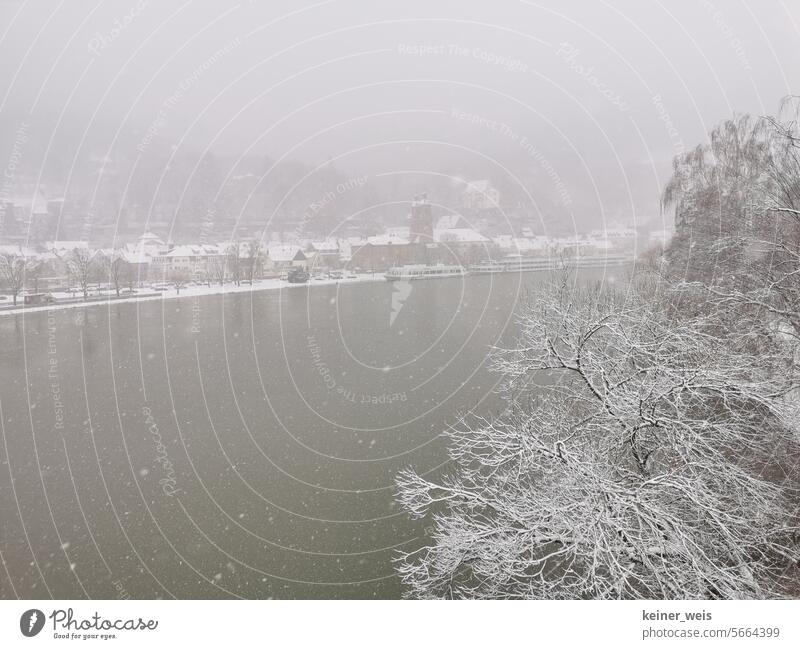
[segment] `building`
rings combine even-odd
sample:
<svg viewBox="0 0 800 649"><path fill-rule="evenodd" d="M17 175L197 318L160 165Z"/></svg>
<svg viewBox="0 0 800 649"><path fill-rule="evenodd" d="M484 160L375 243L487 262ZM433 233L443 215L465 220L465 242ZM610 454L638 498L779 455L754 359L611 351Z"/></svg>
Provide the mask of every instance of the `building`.
<svg viewBox="0 0 800 649"><path fill-rule="evenodd" d="M300 246L291 244L270 245L267 252L266 270L279 273L284 272L291 268L297 268L308 269L308 258Z"/></svg>
<svg viewBox="0 0 800 649"><path fill-rule="evenodd" d="M427 198L427 194L423 193L415 196L412 202L409 229L409 243L431 243L433 240L433 223L431 206Z"/></svg>
<svg viewBox="0 0 800 649"><path fill-rule="evenodd" d="M434 240L437 245L437 262L448 264L458 264L466 266L491 258L492 243L490 239L482 235L472 228L464 227L456 227L454 228L435 228L434 233ZM459 221L452 222L460 225Z"/></svg>
<svg viewBox="0 0 800 649"><path fill-rule="evenodd" d="M334 239L327 239L327 240L316 242L310 242L309 249L306 253L309 265L316 268L330 268L332 269L339 268L341 264L341 252L338 240Z"/></svg>
<svg viewBox="0 0 800 649"><path fill-rule="evenodd" d="M183 245L175 247L168 251L159 253L152 258L151 274L157 278L164 278L173 273L181 273L196 279L207 277L211 270L211 265L215 259L225 258L225 251L218 246L209 244L204 245Z"/></svg>
<svg viewBox="0 0 800 649"><path fill-rule="evenodd" d="M520 237L515 237L512 235L501 235L493 238L493 243L501 255L522 255L527 257L540 256L549 256L557 254L558 245L554 240L546 236Z"/></svg>
<svg viewBox="0 0 800 649"><path fill-rule="evenodd" d="M460 214L449 214L443 216L438 219L433 230L445 230L461 228L470 228L470 223Z"/></svg>
<svg viewBox="0 0 800 649"><path fill-rule="evenodd" d="M425 243L415 243L391 233L381 235L367 238L356 244L351 244L350 262L347 264L350 268L376 272L383 271L395 266L418 263L427 263L420 260L421 250L427 248Z"/></svg>

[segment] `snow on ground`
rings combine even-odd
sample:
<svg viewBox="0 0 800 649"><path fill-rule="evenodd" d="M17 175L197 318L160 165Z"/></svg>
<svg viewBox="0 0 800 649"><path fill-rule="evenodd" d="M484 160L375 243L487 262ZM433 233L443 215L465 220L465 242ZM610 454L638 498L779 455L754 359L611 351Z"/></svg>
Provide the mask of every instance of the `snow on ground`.
<svg viewBox="0 0 800 649"><path fill-rule="evenodd" d="M289 289L337 284L350 284L377 281L385 281L384 275L380 273L373 274L369 273L341 279L311 279L306 283L292 284L285 280L275 279L256 280L252 285L244 283L239 286L232 284L205 286L184 286L179 293L173 288L153 296L153 289L146 287L138 289L139 292L149 294L117 298L114 291L103 291L103 294L109 296L107 300L98 299L88 302L55 303L25 307L21 304L15 308L0 309L0 317L4 315L60 310L74 308L83 308L112 305L116 304L213 295L254 292L269 290ZM52 295L57 299L72 299L72 293L53 291ZM97 292L92 292L89 297L97 296Z"/></svg>

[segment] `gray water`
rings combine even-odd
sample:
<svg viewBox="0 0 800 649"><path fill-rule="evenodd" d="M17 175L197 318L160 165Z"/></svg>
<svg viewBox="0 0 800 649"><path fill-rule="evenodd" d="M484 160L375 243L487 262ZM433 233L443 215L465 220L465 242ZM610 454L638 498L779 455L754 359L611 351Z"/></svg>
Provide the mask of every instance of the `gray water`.
<svg viewBox="0 0 800 649"><path fill-rule="evenodd" d="M399 551L419 547L425 540L425 521L412 521L395 505L394 477L407 465L435 477L446 468L446 448L439 433L466 411L498 412L502 403L493 390L500 378L486 367L489 348L513 341L515 310L525 295L534 299L543 275L483 276L394 284L386 282L325 286L70 309L0 317L0 399L2 426L0 453L0 596L4 598L221 598L395 598L402 592L391 562ZM584 271L584 278L599 279L608 271Z"/></svg>

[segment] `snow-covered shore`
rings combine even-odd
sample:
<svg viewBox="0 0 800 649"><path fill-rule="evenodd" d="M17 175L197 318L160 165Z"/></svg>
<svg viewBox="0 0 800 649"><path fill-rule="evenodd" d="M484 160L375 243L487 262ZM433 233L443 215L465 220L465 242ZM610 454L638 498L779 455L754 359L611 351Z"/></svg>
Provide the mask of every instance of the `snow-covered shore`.
<svg viewBox="0 0 800 649"><path fill-rule="evenodd" d="M77 308L104 307L118 304L184 298L211 295L221 295L284 289L290 289L341 284L351 284L380 281L386 281L382 273L370 273L339 279L310 279L307 283L293 284L285 280L275 279L256 280L252 285L243 283L239 286L232 284L205 286L207 285L182 287L179 293L173 288L154 295L151 288L138 289L147 294L116 298L114 292L108 292L107 299L95 299L91 301L62 303L56 302L43 305L29 306L19 305L13 308L0 309L0 316ZM71 294L52 292L54 297L63 299L71 298Z"/></svg>

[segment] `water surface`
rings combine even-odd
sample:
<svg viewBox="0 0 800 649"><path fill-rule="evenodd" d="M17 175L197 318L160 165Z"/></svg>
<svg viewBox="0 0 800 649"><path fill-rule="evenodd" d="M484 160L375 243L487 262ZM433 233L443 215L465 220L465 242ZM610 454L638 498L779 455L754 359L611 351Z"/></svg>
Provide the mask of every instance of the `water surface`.
<svg viewBox="0 0 800 649"><path fill-rule="evenodd" d="M399 550L417 547L425 540L424 521L411 521L394 503L394 476L407 465L436 476L448 459L440 432L468 410L490 413L502 407L493 389L499 377L486 368L489 349L514 340L514 312L524 295L535 298L542 274L479 276L393 284L386 282L325 286L70 309L0 317L0 360L2 440L0 447L0 595L4 598L222 598L395 598L402 593L391 562ZM584 278L599 278L603 271L584 272Z"/></svg>

